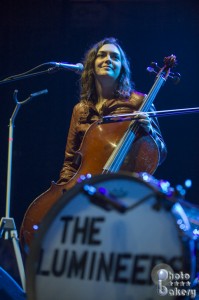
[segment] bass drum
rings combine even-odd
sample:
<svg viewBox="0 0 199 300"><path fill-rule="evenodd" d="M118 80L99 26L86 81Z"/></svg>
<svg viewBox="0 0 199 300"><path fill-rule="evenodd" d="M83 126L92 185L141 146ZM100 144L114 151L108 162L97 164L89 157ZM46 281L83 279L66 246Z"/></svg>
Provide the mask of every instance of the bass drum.
<svg viewBox="0 0 199 300"><path fill-rule="evenodd" d="M124 174L110 174L97 176L80 183L64 194L52 208L42 222L37 234L33 240L27 260L26 274L27 278L27 292L28 300L118 300L149 300L162 299L157 290L157 286L154 282L154 276L153 271L159 264L168 266L175 272L187 273L193 275L194 269L193 257L191 255L192 240L190 236L190 225L181 205L175 201L168 191L163 184L146 174L142 175L136 174L132 176ZM177 299L169 294L163 299Z"/></svg>

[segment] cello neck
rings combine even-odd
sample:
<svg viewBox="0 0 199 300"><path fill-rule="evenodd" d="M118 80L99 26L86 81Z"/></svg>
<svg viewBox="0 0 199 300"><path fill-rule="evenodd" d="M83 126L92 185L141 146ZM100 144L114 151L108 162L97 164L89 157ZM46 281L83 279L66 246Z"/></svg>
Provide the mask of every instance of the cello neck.
<svg viewBox="0 0 199 300"><path fill-rule="evenodd" d="M145 112L149 111L149 110L155 99L160 89L166 80L162 74L160 74L156 79L151 89L148 94L145 98L142 105L141 104L140 110L141 112Z"/></svg>

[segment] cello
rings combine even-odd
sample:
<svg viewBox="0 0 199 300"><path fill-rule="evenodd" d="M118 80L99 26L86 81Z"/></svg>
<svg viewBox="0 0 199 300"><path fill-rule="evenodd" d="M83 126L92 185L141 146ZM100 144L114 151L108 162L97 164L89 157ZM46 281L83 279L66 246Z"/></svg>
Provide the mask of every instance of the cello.
<svg viewBox="0 0 199 300"><path fill-rule="evenodd" d="M58 184L52 181L50 188L35 199L28 208L24 216L20 230L20 241L22 246L26 252L41 222L47 213L64 193L76 184L81 176L89 173L95 175L107 173L128 172L146 172L150 174L154 173L159 163L159 151L156 143L152 136L146 133L140 135L139 126L136 120L124 122L115 122L107 124L98 120L89 127L84 137L78 153L81 157L81 162L77 173L66 183ZM176 59L175 54L164 58L164 66L159 70L154 83L149 93L144 97L143 102L140 108L139 112L148 112L155 98L161 87L170 75L170 70L176 63Z"/></svg>

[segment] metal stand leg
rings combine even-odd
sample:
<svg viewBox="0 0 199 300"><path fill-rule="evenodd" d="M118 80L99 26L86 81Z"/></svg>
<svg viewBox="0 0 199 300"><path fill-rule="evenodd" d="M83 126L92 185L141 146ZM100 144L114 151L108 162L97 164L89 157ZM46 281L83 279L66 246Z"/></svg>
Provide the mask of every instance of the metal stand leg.
<svg viewBox="0 0 199 300"><path fill-rule="evenodd" d="M11 238L13 244L15 256L16 256L17 264L21 281L22 286L24 291L25 291L25 274L22 257L21 255L18 237L16 228L15 223L13 218L2 218L0 224L0 237L4 236L5 239Z"/></svg>

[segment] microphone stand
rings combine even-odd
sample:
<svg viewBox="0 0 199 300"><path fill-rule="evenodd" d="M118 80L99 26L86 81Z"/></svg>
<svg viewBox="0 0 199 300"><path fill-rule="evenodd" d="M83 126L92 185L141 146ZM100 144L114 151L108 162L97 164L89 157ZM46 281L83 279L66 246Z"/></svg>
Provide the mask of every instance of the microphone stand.
<svg viewBox="0 0 199 300"><path fill-rule="evenodd" d="M28 98L23 101L19 102L17 99L17 95L18 91L16 89L14 92L13 97L16 103L16 106L10 119L9 126L8 150L8 154L7 177L7 181L6 200L6 204L5 217L2 218L0 222L0 237L1 239L3 235L5 239L11 238L12 240L13 245L20 277L22 286L24 291L25 291L25 274L22 257L20 251L19 241L15 224L14 219L10 217L10 208L11 186L12 164L12 156L13 138L13 134L14 122L17 114L21 106L22 105L26 104L28 102L33 98L47 93L48 91L46 89L41 91L31 94Z"/></svg>

